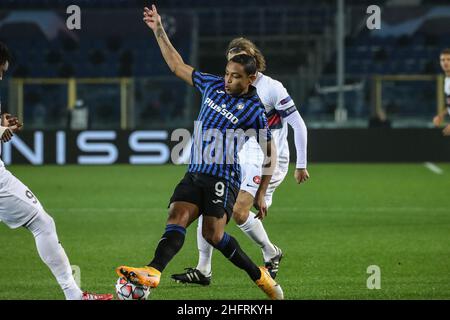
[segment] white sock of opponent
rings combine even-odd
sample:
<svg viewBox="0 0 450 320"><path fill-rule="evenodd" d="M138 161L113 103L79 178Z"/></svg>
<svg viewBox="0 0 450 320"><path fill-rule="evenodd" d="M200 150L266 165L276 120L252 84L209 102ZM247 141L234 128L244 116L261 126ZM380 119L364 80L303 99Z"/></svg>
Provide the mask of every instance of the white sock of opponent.
<svg viewBox="0 0 450 320"><path fill-rule="evenodd" d="M25 226L31 231L34 236L38 252L41 258L50 269L62 289L67 300L81 300L82 296L82 290L78 287L72 274L72 270L67 256L63 248L59 242L54 221L46 212L40 212Z"/></svg>
<svg viewBox="0 0 450 320"><path fill-rule="evenodd" d="M196 268L205 276L209 276L211 272L212 256L213 250L214 248L203 238L202 231L203 217L201 214L198 220L197 233L197 244L199 253L199 257L198 264Z"/></svg>
<svg viewBox="0 0 450 320"><path fill-rule="evenodd" d="M238 226L243 232L261 247L263 253L264 261L267 262L277 254L276 250L274 246L270 241L262 223L260 219L255 218L256 215L250 211L248 218L244 223Z"/></svg>

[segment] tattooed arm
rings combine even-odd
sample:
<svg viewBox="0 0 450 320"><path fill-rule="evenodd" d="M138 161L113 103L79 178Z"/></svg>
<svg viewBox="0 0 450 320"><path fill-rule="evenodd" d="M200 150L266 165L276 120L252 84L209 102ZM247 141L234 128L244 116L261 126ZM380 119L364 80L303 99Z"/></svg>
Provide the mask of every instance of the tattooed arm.
<svg viewBox="0 0 450 320"><path fill-rule="evenodd" d="M186 82L191 85L193 85L192 77L192 73L194 68L184 63L183 59L173 46L170 41L163 27L160 16L157 11L156 7L152 4L152 9L145 7L144 10L144 17L143 19L147 26L152 29L156 38L162 54L171 71L178 77Z"/></svg>

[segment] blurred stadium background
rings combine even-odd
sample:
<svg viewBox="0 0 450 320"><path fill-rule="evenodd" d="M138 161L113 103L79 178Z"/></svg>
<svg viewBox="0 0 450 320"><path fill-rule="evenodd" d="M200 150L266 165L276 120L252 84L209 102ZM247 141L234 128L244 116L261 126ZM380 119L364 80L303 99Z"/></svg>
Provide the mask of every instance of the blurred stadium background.
<svg viewBox="0 0 450 320"><path fill-rule="evenodd" d="M439 52L450 45L450 4L445 0L326 1L322 0L155 0L171 40L186 62L205 72L222 74L225 64L224 50L232 38L243 35L254 41L265 55L268 65L266 73L284 83L309 128L308 156L312 178L309 183L297 189L290 175L275 197L274 216L268 218L267 227L287 253L284 284L282 270L279 278L289 298L449 298L450 253L448 249L449 202L448 198L450 165L450 140L431 124L433 116L444 108L443 75L439 65ZM72 262L84 266L84 281L98 291L111 290L114 282L113 267L123 262L143 263L149 255L148 243L157 243L164 222L166 201L184 168L171 166L45 167L17 166L13 164L107 164L132 163L130 154L142 155L141 164L169 164L170 132L177 128L191 128L198 112L199 95L170 73L162 58L152 33L142 22L142 9L149 1L119 0L0 0L0 40L8 45L13 55L9 72L0 84L3 110L18 115L25 125L24 131L12 143L3 145L3 158L13 172L32 188L54 217ZM33 272L28 277L0 291L1 299L21 298L16 286L34 288L25 298L61 298L56 285L43 264L39 264L31 239L24 232L17 235L0 225L0 237L7 253L0 258L0 279L17 270L15 261L26 261L31 252L34 260L19 267ZM208 299L262 298L242 277L236 276L228 287L239 288L234 292L200 291L167 283L170 290L155 294L157 298L190 299L197 297ZM381 292L377 295L365 287L365 268L372 264L380 264L386 275ZM167 275L196 262L193 231L185 247L190 256L179 255L168 270ZM66 8L73 3L81 7L81 30L68 30ZM381 6L381 30L367 30L367 6ZM413 162L409 164L332 165L317 162ZM440 162L440 174L435 175L423 166L424 161ZM87 110L87 121L76 124L72 121L77 109ZM218 283L225 283L227 266L219 265L216 273ZM143 135L134 139L152 143L139 148L131 144L131 137L136 131ZM298 238L291 237L284 229L290 224L300 229ZM136 213L149 208L158 214L147 216ZM100 256L93 246L108 247ZM48 279L36 281L38 273L48 274ZM67 212L76 214L83 221L76 222ZM136 244L135 250L129 252L126 242ZM98 142L114 144L114 151ZM129 215L138 221L134 227L128 219ZM234 228L233 233L245 242L239 231ZM89 268L90 263L103 266L94 270ZM259 259L257 248L253 248L252 255ZM116 199L115 193L124 195L123 199ZM86 129L94 131L82 137Z"/></svg>
<svg viewBox="0 0 450 320"><path fill-rule="evenodd" d="M166 17L165 21L174 45L188 62L202 70L223 74L224 51L229 40L237 36L243 35L255 41L267 58L268 64L267 73L283 82L299 107L310 128L346 127L367 128L370 118L377 114L376 107L382 107L394 127L431 127L430 119L443 104L443 92L436 86L442 81L438 58L440 50L448 47L450 10L446 1L376 1L382 9L382 29L369 31L366 26L366 10L371 1L346 0L344 8L345 42L345 84L349 85L344 94L347 117L336 122L335 112L338 106L336 89L327 92L326 88L336 86L336 34L337 1L310 1L281 0L273 7L270 1L239 1L166 0L156 2ZM141 9L145 1L123 0L104 1L22 0L13 1L2 0L0 20L0 38L9 45L14 55L9 82L2 82L3 100L10 110L22 115L28 129L66 129L68 109L74 106L76 99L83 99L88 106L92 129L133 129L190 126L195 118L197 105L193 92L172 76L163 61L151 33L141 21ZM78 4L82 10L81 30L69 30L64 26L68 15L65 10L69 4Z"/></svg>

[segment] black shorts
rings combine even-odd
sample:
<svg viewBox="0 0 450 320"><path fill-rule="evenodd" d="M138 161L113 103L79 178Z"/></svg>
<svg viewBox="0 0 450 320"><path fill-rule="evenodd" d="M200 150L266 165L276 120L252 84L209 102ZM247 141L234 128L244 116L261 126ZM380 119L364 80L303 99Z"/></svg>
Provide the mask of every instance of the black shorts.
<svg viewBox="0 0 450 320"><path fill-rule="evenodd" d="M239 192L239 188L233 185L228 181L211 175L187 172L184 177L176 187L168 205L174 202L179 201L188 202L197 205L201 214L205 216L211 216L219 218L222 218L225 213L227 214L227 222L229 221L232 215L235 202Z"/></svg>

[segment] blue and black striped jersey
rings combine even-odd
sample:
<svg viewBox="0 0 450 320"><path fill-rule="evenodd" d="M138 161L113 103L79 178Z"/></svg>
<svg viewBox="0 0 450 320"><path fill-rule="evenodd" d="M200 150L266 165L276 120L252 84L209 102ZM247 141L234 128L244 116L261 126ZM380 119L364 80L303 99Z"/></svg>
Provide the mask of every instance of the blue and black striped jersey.
<svg viewBox="0 0 450 320"><path fill-rule="evenodd" d="M256 88L251 85L246 95L236 96L228 95L225 91L225 81L223 77L202 73L194 70L192 74L193 85L202 93L202 100L199 115L195 124L194 136L188 173L201 173L223 178L239 188L241 180L240 167L238 159L238 152L248 138L238 133L247 132L256 133L257 138L271 141L271 134L263 105L256 92Z"/></svg>

